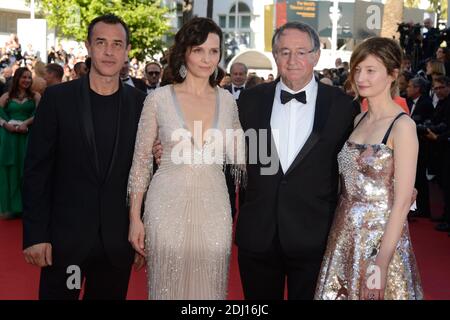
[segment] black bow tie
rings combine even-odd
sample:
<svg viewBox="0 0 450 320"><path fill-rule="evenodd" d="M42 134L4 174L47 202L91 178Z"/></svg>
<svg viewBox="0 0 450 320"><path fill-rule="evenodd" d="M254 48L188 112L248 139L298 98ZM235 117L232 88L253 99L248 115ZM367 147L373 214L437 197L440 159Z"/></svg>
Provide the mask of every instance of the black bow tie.
<svg viewBox="0 0 450 320"><path fill-rule="evenodd" d="M235 87L234 90L235 92L240 91L244 89L243 87Z"/></svg>
<svg viewBox="0 0 450 320"><path fill-rule="evenodd" d="M127 82L131 79L128 77L121 80L124 82Z"/></svg>
<svg viewBox="0 0 450 320"><path fill-rule="evenodd" d="M154 86L148 86L147 84L147 89L152 90L156 89L156 85Z"/></svg>
<svg viewBox="0 0 450 320"><path fill-rule="evenodd" d="M282 105L287 103L293 99L295 99L299 102L306 104L306 95L305 91L302 91L296 94L292 94L286 91L282 90L281 89L281 93L280 97Z"/></svg>

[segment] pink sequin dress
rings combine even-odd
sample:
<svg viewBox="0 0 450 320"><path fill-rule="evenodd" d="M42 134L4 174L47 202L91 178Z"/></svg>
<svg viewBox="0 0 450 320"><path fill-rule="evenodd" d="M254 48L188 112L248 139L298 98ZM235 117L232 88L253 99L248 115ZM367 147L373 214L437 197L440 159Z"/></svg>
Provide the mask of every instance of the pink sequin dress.
<svg viewBox="0 0 450 320"><path fill-rule="evenodd" d="M359 144L347 140L338 156L338 161L341 180L342 191L330 232L328 242L316 288L315 299L322 300L357 300L360 296L360 284L361 278L365 273L369 264L373 263L379 250L384 231L392 208L394 195L394 151L386 145L387 138L392 127L391 125L382 143L373 145ZM424 298L419 274L410 238L407 222L405 223L402 234L389 266L385 291L385 300L419 300Z"/></svg>

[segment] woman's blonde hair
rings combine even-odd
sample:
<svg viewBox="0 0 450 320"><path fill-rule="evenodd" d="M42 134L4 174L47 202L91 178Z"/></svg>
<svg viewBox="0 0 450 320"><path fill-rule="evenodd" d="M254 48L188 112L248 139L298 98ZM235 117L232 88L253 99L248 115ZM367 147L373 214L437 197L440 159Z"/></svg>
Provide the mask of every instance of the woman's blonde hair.
<svg viewBox="0 0 450 320"><path fill-rule="evenodd" d="M356 67L370 55L371 55L379 59L383 64L387 70L388 75L394 76L394 71L397 70L400 72L403 56L403 52L398 43L392 39L380 37L373 37L366 40L357 46L351 55L349 79L357 99L359 95L355 82L355 77ZM394 97L397 91L397 78L391 83L391 96Z"/></svg>
<svg viewBox="0 0 450 320"><path fill-rule="evenodd" d="M35 76L39 77L44 78L45 74L45 67L46 65L41 61L37 61L34 66L34 72Z"/></svg>
<svg viewBox="0 0 450 320"><path fill-rule="evenodd" d="M430 59L427 63L430 67L431 71L431 75L446 75L445 66L443 62L433 59L431 61Z"/></svg>

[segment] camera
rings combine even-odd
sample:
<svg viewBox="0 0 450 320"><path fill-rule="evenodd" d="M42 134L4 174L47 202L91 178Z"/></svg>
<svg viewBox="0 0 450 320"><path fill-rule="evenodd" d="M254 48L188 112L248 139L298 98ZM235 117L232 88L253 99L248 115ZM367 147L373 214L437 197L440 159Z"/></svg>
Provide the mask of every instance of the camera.
<svg viewBox="0 0 450 320"><path fill-rule="evenodd" d="M427 129L428 129L438 135L443 133L447 131L447 124L442 122L438 124L432 124L431 120L428 119L421 124L417 124L417 126L416 126L418 134L425 135L428 133Z"/></svg>
<svg viewBox="0 0 450 320"><path fill-rule="evenodd" d="M421 31L421 30L423 26L418 23L414 24L414 25L406 23L400 23L399 22L397 31L400 33L400 43L401 47L407 51L408 51L413 48L412 47L416 41L420 41Z"/></svg>

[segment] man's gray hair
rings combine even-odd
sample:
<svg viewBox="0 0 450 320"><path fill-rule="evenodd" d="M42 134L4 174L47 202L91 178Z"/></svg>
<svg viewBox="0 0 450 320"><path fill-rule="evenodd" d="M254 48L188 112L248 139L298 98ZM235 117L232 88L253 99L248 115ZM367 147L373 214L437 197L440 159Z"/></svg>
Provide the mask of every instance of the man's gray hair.
<svg viewBox="0 0 450 320"><path fill-rule="evenodd" d="M305 23L299 22L289 22L276 29L272 39L272 51L274 55L278 49L277 47L279 38L283 33L287 29L295 29L308 34L313 46L313 51L316 52L320 49L320 41L319 36L315 30L309 25Z"/></svg>
<svg viewBox="0 0 450 320"><path fill-rule="evenodd" d="M428 85L428 81L424 79L421 77L416 77L410 80L413 86L420 89L420 93L422 94L426 93L426 90Z"/></svg>

